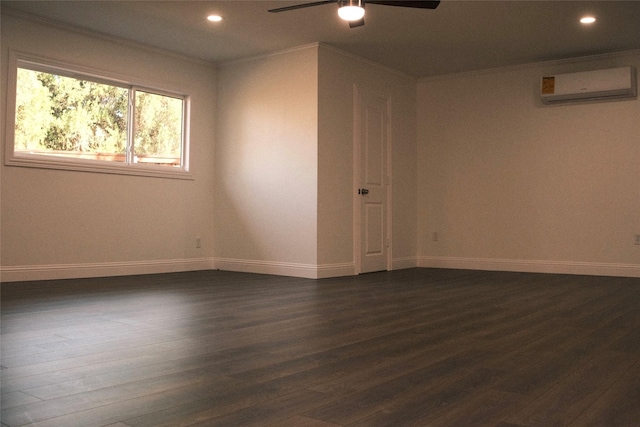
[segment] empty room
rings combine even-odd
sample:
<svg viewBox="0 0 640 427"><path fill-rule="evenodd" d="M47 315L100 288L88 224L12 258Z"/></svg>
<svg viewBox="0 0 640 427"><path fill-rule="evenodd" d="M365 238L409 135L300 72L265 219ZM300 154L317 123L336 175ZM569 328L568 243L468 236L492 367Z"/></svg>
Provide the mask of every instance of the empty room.
<svg viewBox="0 0 640 427"><path fill-rule="evenodd" d="M1 426L94 427L177 426L637 426L640 394L640 103L637 98L640 54L640 1L265 1L1 1L0 170Z"/></svg>

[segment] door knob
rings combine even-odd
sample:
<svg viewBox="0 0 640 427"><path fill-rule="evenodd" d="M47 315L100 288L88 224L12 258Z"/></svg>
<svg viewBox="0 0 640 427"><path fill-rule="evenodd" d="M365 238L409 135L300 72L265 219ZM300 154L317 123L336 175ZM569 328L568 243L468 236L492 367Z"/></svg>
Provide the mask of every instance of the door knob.
<svg viewBox="0 0 640 427"><path fill-rule="evenodd" d="M363 188L358 190L358 193L362 195L365 195L369 193L369 190L365 188Z"/></svg>

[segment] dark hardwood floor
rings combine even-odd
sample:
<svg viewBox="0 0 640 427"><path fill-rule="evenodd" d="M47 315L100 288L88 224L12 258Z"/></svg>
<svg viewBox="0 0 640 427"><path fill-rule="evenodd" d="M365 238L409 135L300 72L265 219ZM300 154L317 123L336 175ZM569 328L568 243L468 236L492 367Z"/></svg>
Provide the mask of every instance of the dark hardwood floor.
<svg viewBox="0 0 640 427"><path fill-rule="evenodd" d="M431 269L412 269L335 279L314 280L214 271L143 276L2 284L1 295L2 312L1 383L1 426L94 427L229 426L327 427L352 426L640 426L640 279Z"/></svg>

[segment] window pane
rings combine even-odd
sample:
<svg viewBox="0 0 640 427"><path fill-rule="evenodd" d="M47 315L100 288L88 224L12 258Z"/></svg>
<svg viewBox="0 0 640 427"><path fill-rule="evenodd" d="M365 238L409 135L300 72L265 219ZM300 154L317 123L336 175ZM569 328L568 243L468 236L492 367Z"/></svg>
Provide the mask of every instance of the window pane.
<svg viewBox="0 0 640 427"><path fill-rule="evenodd" d="M183 132L183 99L139 91L136 91L135 100L135 130L134 143L135 163L181 167L180 163Z"/></svg>
<svg viewBox="0 0 640 427"><path fill-rule="evenodd" d="M127 127L128 89L28 69L18 68L16 87L16 117L14 147L14 153L26 153L84 159L125 162Z"/></svg>

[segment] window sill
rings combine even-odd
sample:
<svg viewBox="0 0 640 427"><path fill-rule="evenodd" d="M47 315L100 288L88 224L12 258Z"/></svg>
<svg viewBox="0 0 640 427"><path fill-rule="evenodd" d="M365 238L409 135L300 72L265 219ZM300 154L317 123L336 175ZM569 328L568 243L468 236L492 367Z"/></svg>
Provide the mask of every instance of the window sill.
<svg viewBox="0 0 640 427"><path fill-rule="evenodd" d="M171 179L190 180L194 180L193 175L188 171L181 169L162 166L143 166L129 165L96 161L83 161L65 160L57 159L53 161L42 156L25 156L15 156L6 160L5 164L8 166L29 167L34 168L84 172L149 177Z"/></svg>

